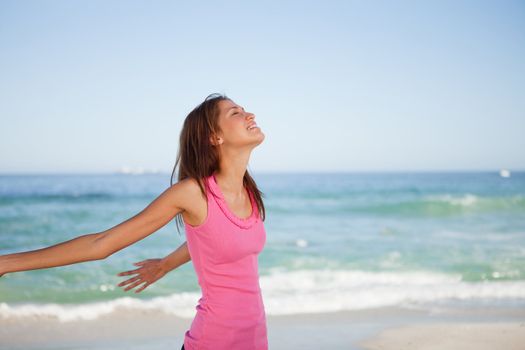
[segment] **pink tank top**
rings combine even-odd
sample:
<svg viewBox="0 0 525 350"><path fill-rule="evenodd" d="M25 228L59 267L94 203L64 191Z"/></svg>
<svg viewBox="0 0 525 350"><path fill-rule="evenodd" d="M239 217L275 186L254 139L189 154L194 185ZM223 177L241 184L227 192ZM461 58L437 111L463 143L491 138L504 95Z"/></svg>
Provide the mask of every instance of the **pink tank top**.
<svg viewBox="0 0 525 350"><path fill-rule="evenodd" d="M187 244L202 293L196 307L197 311L189 329L184 334L184 346L186 350L268 350L266 316L259 282L258 267L258 255L262 250L266 241L266 233L253 194L249 193L252 209L251 215L245 219L239 218L230 210L216 181L215 173L205 179L210 191L206 190L208 207L206 220L200 226L192 226L185 223Z"/></svg>

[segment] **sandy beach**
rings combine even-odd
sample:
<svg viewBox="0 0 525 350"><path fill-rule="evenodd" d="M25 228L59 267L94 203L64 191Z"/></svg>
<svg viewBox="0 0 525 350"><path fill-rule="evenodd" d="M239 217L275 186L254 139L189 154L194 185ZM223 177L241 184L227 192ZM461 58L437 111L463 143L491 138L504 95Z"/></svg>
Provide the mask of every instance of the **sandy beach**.
<svg viewBox="0 0 525 350"><path fill-rule="evenodd" d="M268 316L269 347L273 350L288 349L360 349L364 350L411 349L509 349L525 349L525 310L506 308L490 308L471 310L452 310L440 313L396 308L380 308L376 309L316 314L308 314L284 316ZM102 316L95 320L71 321L62 323L55 319L46 317L14 318L0 320L0 348L5 349L90 349L94 350L109 349L180 349L184 333L192 319L181 318L163 313L122 310L117 313Z"/></svg>
<svg viewBox="0 0 525 350"><path fill-rule="evenodd" d="M518 350L525 349L525 322L509 322L493 323L462 323L431 325L419 326L421 325L415 325L385 330L378 337L361 343L364 349L375 350L399 349L412 350L427 350L450 349L475 350L491 350L495 349Z"/></svg>

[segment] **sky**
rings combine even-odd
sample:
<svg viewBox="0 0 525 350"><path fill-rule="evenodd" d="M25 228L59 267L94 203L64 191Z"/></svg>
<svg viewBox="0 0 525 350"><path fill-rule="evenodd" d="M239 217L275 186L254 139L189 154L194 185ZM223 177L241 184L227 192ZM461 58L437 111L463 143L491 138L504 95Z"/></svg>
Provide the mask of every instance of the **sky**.
<svg viewBox="0 0 525 350"><path fill-rule="evenodd" d="M27 1L1 0L0 5L0 173L110 173L126 167L171 173L175 162L182 123L189 112L213 92L223 93L252 113L265 135L265 140L251 152L249 171L254 172L471 171L525 170L525 1L213 1Z"/></svg>

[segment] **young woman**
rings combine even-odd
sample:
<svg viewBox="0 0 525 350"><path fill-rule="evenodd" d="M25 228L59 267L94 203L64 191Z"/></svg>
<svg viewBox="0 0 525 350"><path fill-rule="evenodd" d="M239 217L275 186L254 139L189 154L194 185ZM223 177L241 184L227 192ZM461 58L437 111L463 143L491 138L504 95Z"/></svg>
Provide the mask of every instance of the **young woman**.
<svg viewBox="0 0 525 350"><path fill-rule="evenodd" d="M62 243L36 250L10 254L0 256L0 274L59 266L88 261L103 259L155 232L177 216L178 221L184 221L187 242L163 259L151 259L135 264L143 267L136 270L124 272L118 275L136 273L140 274L119 285L131 284L126 290L145 283L137 292L159 279L167 272L191 259L202 291L190 329L185 332L182 349L191 350L215 349L264 350L268 349L266 318L258 276L258 256L267 241L264 227L265 211L262 195L247 168L252 150L264 140L265 136L255 122L255 116L224 95L212 93L186 117L180 137L179 151L173 172L180 161L178 182L173 184L137 215L105 231L83 235Z"/></svg>

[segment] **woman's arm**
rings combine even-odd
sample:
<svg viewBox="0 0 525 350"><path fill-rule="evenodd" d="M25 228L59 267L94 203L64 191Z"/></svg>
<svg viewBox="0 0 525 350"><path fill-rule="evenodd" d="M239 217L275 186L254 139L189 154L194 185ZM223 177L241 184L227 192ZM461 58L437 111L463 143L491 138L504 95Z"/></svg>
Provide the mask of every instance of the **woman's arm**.
<svg viewBox="0 0 525 350"><path fill-rule="evenodd" d="M161 265L164 270L168 272L190 261L191 259L187 245L187 242L185 242L181 245L174 251L165 257L161 261Z"/></svg>
<svg viewBox="0 0 525 350"><path fill-rule="evenodd" d="M191 260L187 246L187 243L185 242L169 255L162 259L155 258L153 259L148 259L132 264L140 267L134 270L131 270L118 273L118 276L123 276L135 274L137 275L118 284L119 288L128 285L123 291L127 291L144 283L141 287L134 291L135 293L139 293L150 285L154 283L172 270Z"/></svg>
<svg viewBox="0 0 525 350"><path fill-rule="evenodd" d="M24 252L9 254L0 256L0 276L6 273L52 267L71 264L84 261L97 260L102 258L96 248L95 242L100 235L97 233L80 236L68 241L45 248Z"/></svg>
<svg viewBox="0 0 525 350"><path fill-rule="evenodd" d="M166 224L176 215L182 211L195 192L195 183L187 180L182 180L166 190L137 215L109 229L102 232L83 235L68 241L44 248L32 251L9 254L0 256L0 275L7 273L67 265L87 261L104 259L118 251L148 236ZM181 260L172 258L167 259L168 267Z"/></svg>

